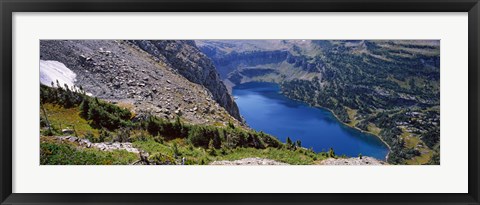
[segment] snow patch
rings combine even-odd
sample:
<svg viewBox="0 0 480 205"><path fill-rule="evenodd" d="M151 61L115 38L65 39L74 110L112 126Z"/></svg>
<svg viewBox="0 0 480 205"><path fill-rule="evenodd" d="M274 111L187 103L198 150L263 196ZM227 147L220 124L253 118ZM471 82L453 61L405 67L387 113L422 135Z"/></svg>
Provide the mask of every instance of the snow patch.
<svg viewBox="0 0 480 205"><path fill-rule="evenodd" d="M61 62L48 60L49 61L41 60L40 61L40 83L51 87L53 82L55 87L57 79L60 85L60 86L64 86L64 84L66 84L70 87L74 87L74 84L76 80L76 74L62 63Z"/></svg>

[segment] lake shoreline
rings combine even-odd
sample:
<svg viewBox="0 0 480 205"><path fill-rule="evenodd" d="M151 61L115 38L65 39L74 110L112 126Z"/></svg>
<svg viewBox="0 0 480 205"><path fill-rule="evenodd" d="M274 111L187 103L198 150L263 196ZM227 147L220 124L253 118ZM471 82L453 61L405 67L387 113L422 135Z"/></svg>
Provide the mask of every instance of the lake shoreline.
<svg viewBox="0 0 480 205"><path fill-rule="evenodd" d="M298 102L311 109L316 109L320 112L324 112L326 116L330 115L329 119L336 121L342 128L342 124L345 130L346 129L355 128L350 130L354 131L353 130L363 134L364 135L370 135L371 140L373 140L379 139L380 141L379 143L378 140L377 140L378 146L382 146L383 143L384 156L373 153L369 153L367 150L367 153L360 152L358 153L362 153L366 156L376 156L377 159L383 161L388 161L388 156L391 152L391 149L389 145L379 136L373 133L359 129L359 128L355 127L341 121L335 113L331 110L327 108L320 106L316 105L312 105L303 101L295 99L290 98L282 93L279 84L275 83L271 84L275 84L276 89L276 95L281 96L287 100L287 99L292 101L293 102ZM357 156L355 155L351 155L352 153L351 152L355 152L355 150L351 150L346 153L350 152L350 156ZM247 83L243 83L239 85L251 83L256 83L254 82L249 82ZM260 83L270 83L272 82L257 82ZM340 123L337 122L342 122ZM318 128L313 128L316 129ZM356 138L359 139L361 138Z"/></svg>
<svg viewBox="0 0 480 205"><path fill-rule="evenodd" d="M366 133L374 136L378 138L381 142L387 146L388 150L388 151L385 157L385 161L388 161L388 157L390 152L391 152L391 147L379 136L371 132L367 131L361 129L346 123L341 120L340 119L331 109L318 105L313 105L309 103L297 99L289 98L289 97L285 95L280 91L281 94L286 97L290 99L304 103L310 106L316 108L320 108L329 111L336 119L338 121L344 125L351 128L355 129L363 133Z"/></svg>
<svg viewBox="0 0 480 205"><path fill-rule="evenodd" d="M391 151L391 147L379 136L371 132L367 131L361 129L346 123L340 120L340 118L331 110L327 108L320 106L316 106L310 105L313 107L317 108L321 108L327 110L340 122L344 125L351 128L358 130L358 131L372 135L378 138L381 142L387 146L388 150L387 155L386 153L385 161L388 161L388 156ZM302 100L301 102L303 102Z"/></svg>

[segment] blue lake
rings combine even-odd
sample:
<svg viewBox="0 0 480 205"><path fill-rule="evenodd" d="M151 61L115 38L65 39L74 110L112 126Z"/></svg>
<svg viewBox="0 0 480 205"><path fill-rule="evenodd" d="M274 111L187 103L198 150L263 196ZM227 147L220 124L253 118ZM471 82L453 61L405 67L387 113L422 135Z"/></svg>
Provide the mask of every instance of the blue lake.
<svg viewBox="0 0 480 205"><path fill-rule="evenodd" d="M242 115L250 127L258 131L262 131L275 136L283 142L289 137L294 141L301 140L303 147L312 148L317 152L327 151L332 147L337 155L345 155L355 157L360 153L364 156L370 156L384 161L388 151L388 147L375 136L360 131L345 125L336 119L330 111L324 109L312 107L307 104L287 98L280 93L280 89L278 85L273 83L266 83L255 82L238 85L233 88L233 95Z"/></svg>

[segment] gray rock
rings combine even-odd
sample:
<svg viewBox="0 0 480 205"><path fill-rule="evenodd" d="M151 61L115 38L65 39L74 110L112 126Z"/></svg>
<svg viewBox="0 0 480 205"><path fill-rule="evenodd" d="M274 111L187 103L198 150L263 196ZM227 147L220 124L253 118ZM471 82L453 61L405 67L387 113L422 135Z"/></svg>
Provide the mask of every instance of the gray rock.
<svg viewBox="0 0 480 205"><path fill-rule="evenodd" d="M76 142L78 139L79 138L71 136L67 139L71 142Z"/></svg>
<svg viewBox="0 0 480 205"><path fill-rule="evenodd" d="M74 134L74 130L72 129L62 129L62 133L67 135L70 134Z"/></svg>
<svg viewBox="0 0 480 205"><path fill-rule="evenodd" d="M285 163L284 163L269 159L259 158L245 158L243 159L231 161L215 161L209 164L212 165L290 165Z"/></svg>
<svg viewBox="0 0 480 205"><path fill-rule="evenodd" d="M387 165L388 163L376 159L371 157L364 156L360 159L359 157L351 158L339 158L337 159L333 158L329 158L324 160L319 163L322 165Z"/></svg>

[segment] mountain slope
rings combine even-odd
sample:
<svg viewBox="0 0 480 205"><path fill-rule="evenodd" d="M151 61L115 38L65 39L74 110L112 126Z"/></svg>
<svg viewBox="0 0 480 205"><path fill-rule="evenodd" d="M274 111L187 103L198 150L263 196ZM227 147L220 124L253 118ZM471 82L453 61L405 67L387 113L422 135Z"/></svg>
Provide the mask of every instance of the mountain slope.
<svg viewBox="0 0 480 205"><path fill-rule="evenodd" d="M147 165L185 165L194 164L199 165L208 164L213 161L236 160L248 158L261 158L267 161L274 161L291 164L317 164L322 160L333 157L338 158L333 152L327 153L317 153L312 150L301 147L299 143L282 143L275 137L264 133L251 130L230 123L226 126L190 124L179 118L172 121L149 115L144 118L132 118L132 114L129 110L96 98L90 97L80 90L72 92L71 88L66 86L52 88L41 84L40 89L40 107L42 111L40 117L40 163L51 165L97 165L124 164Z"/></svg>
<svg viewBox="0 0 480 205"><path fill-rule="evenodd" d="M379 136L383 140L390 146L389 162L396 164L420 164L431 163L438 164L440 118L440 42L435 40L327 40L231 40L223 40L217 41L196 41L200 49L212 59L228 86L253 81L266 81L280 84L283 94L288 97L306 102L314 106L328 108L345 124Z"/></svg>
<svg viewBox="0 0 480 205"><path fill-rule="evenodd" d="M215 95L206 87L211 85L203 85L195 83L184 77L189 71L179 73L174 66L179 66L170 59L160 59L151 55L130 42L109 40L88 40L60 41L56 40L48 41L41 40L40 60L45 61L59 61L76 74L75 85L96 97L110 101L131 109L140 117L152 114L165 118L174 119L177 115L192 123L211 124L218 123L223 124L230 121L240 123L228 113L238 113L238 109L232 101L228 102L229 95L226 90L219 89L215 91ZM194 75L202 75L205 81L212 76L212 83L216 83L215 74L210 68L203 73L202 67L196 67ZM169 44L180 46L183 42ZM224 87L219 80L220 84L215 86ZM224 98L216 100L219 96Z"/></svg>
<svg viewBox="0 0 480 205"><path fill-rule="evenodd" d="M222 82L214 66L208 57L198 50L194 41L155 40L132 40L131 42L148 53L158 58L177 71L186 78L192 82L200 84L206 87L212 94L214 99L230 113L234 117L239 120L241 119L237 106L230 95L229 95L225 86Z"/></svg>

